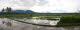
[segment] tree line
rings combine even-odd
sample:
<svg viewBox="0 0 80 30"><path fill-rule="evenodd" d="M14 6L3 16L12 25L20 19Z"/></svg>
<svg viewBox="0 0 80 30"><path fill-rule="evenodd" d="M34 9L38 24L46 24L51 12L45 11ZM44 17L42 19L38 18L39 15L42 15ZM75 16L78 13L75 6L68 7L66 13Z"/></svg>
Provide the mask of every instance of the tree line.
<svg viewBox="0 0 80 30"><path fill-rule="evenodd" d="M2 12L11 12L12 10L12 8L11 7L8 7L4 9L3 7Z"/></svg>

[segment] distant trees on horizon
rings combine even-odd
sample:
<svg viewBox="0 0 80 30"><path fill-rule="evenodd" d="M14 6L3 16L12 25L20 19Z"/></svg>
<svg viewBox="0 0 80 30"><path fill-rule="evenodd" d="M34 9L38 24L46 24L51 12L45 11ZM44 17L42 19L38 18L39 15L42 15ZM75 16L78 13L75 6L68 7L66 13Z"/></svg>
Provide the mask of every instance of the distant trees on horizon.
<svg viewBox="0 0 80 30"><path fill-rule="evenodd" d="M2 12L11 12L12 10L12 8L11 7L8 7L4 9L3 7Z"/></svg>

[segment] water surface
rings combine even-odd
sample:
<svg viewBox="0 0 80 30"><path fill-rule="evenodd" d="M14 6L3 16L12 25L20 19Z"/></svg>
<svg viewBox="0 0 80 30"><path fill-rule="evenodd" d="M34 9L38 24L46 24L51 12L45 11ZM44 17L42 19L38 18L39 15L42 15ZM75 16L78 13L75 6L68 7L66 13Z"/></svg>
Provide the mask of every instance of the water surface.
<svg viewBox="0 0 80 30"><path fill-rule="evenodd" d="M70 26L66 27L53 27L41 26L29 24L24 23L15 21L16 20L12 20L9 18L0 18L0 30L80 30L80 26L72 26L68 27ZM20 20L26 19L24 18Z"/></svg>

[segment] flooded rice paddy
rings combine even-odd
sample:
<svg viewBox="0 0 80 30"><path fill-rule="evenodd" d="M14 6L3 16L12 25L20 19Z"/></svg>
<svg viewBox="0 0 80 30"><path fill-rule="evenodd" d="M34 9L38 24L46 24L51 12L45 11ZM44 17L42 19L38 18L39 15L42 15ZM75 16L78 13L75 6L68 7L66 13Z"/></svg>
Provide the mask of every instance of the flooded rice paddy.
<svg viewBox="0 0 80 30"><path fill-rule="evenodd" d="M70 26L66 27L54 27L42 26L35 25L24 23L13 20L12 20L9 18L0 18L0 30L80 30L80 26L72 26L68 27Z"/></svg>

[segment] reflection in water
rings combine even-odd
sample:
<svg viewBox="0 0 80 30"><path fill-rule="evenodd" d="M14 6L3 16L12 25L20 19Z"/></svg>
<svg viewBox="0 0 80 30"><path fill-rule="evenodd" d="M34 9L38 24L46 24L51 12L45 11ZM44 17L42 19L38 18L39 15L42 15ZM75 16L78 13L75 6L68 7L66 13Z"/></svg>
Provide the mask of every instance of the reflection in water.
<svg viewBox="0 0 80 30"><path fill-rule="evenodd" d="M0 30L3 30L3 28L0 28Z"/></svg>
<svg viewBox="0 0 80 30"><path fill-rule="evenodd" d="M52 27L40 26L28 24L15 21L10 19L4 18L0 18L0 30L80 30L80 26L76 26L68 27Z"/></svg>
<svg viewBox="0 0 80 30"><path fill-rule="evenodd" d="M2 23L8 26L11 26L12 24L13 23L9 22L2 21Z"/></svg>
<svg viewBox="0 0 80 30"><path fill-rule="evenodd" d="M6 24L7 26L11 26L13 24L11 22L7 22Z"/></svg>
<svg viewBox="0 0 80 30"><path fill-rule="evenodd" d="M6 21L2 21L3 25L5 22Z"/></svg>

